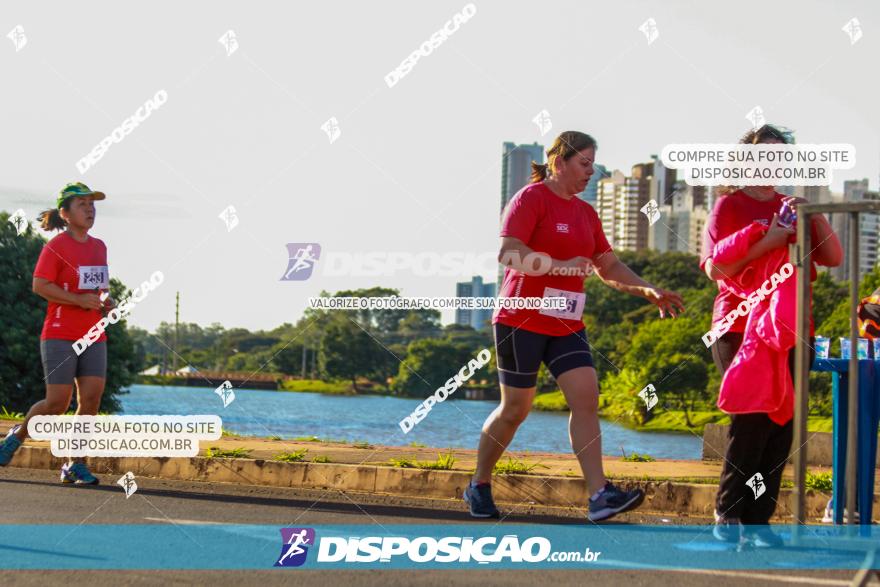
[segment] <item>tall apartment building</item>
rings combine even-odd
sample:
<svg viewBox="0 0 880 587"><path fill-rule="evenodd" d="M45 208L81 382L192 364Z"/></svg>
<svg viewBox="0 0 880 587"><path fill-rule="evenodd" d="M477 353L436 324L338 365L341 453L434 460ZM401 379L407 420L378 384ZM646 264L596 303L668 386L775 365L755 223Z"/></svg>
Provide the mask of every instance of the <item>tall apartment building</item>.
<svg viewBox="0 0 880 587"><path fill-rule="evenodd" d="M531 161L541 164L544 164L544 146L537 143L518 145L512 142L503 142L501 197L501 208L502 212L512 197L522 188L528 184L531 172Z"/></svg>
<svg viewBox="0 0 880 587"><path fill-rule="evenodd" d="M496 293L496 287L494 283L484 284L481 276L474 276L470 282L460 282L456 284L456 297L470 297L474 298L479 297L495 297ZM466 309L456 309L455 314L455 324L468 325L477 330L489 328L491 323L492 313L491 309L470 310Z"/></svg>
<svg viewBox="0 0 880 587"><path fill-rule="evenodd" d="M673 185L673 192L665 204L660 206L660 219L650 226L648 232L648 247L661 252L679 251L700 255L703 234L709 213L707 202L710 191L706 186L689 186L683 181L676 181Z"/></svg>
<svg viewBox="0 0 880 587"><path fill-rule="evenodd" d="M675 170L665 168L655 155L652 162L633 165L630 176L625 176L619 171L615 170L609 177L599 180L597 188L597 208L606 236L617 250L640 250L648 247L649 229L648 217L640 210L651 200L655 200L658 205L663 205L673 195L675 180Z"/></svg>
<svg viewBox="0 0 880 587"><path fill-rule="evenodd" d="M878 262L878 240L880 233L880 214L874 213L860 213L859 218L859 223L857 235L859 252L859 275L863 276L872 271ZM849 213L833 213L828 215L832 226L839 239L844 250L844 262L839 266L830 270L831 275L840 280L848 280L850 276L849 271L849 265L846 254L849 249L850 227ZM880 200L880 193L868 189L868 179L844 181L844 195L835 201L855 202L869 200Z"/></svg>

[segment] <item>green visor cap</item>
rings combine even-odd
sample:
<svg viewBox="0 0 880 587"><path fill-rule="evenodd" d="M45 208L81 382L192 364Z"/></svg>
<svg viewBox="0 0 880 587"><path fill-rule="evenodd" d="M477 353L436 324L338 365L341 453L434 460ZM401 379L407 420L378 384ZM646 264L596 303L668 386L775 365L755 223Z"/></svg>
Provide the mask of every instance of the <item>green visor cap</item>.
<svg viewBox="0 0 880 587"><path fill-rule="evenodd" d="M102 200L106 198L105 193L91 190L88 186L80 182L68 183L60 192L57 199L57 208L61 208L63 203L67 198L74 197L79 197L90 196L95 200Z"/></svg>

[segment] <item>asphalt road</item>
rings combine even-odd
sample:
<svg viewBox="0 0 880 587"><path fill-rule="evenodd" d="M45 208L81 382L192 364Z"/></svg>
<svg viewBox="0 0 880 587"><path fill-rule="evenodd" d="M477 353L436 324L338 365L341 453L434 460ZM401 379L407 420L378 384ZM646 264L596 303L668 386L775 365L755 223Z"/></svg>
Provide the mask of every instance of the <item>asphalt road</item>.
<svg viewBox="0 0 880 587"><path fill-rule="evenodd" d="M184 527L194 524L261 524L281 526L318 526L332 524L463 524L472 522L461 503L412 500L340 493L138 478L138 491L127 500L114 478L103 476L101 487L60 485L55 471L8 468L0 469L0 524L157 524ZM345 586L474 585L582 585L589 580L592 584L637 586L756 585L848 585L854 571L732 571L698 570L687 571L573 570L341 570L269 569L265 571L191 571L122 570L0 571L0 585L52 585L69 583L71 579L93 585L226 585L267 587L273 585ZM583 524L571 514L534 513L534 506L524 505L505 519L505 523L534 524ZM636 513L614 521L619 524L668 524L707 523L707 519L670 518ZM5 532L0 537L0 567L9 566L16 556L14 537ZM75 529L67 540L76 540Z"/></svg>

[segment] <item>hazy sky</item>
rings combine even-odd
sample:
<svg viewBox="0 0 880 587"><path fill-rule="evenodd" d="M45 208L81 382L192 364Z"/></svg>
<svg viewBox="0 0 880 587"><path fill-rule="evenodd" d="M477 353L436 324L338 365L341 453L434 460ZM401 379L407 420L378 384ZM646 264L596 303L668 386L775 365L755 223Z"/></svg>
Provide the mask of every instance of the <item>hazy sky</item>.
<svg viewBox="0 0 880 587"><path fill-rule="evenodd" d="M856 168L836 175L831 189L840 192L843 179L867 177L876 190L880 166L877 57L880 53L880 9L877 2L738 2L734 3L678 2L473 2L477 13L390 89L383 78L468 3L464 2L209 2L96 3L15 3L0 14L0 70L3 76L0 210L22 209L33 219L67 181L81 181L106 192L92 234L107 242L111 274L133 287L160 269L166 282L135 308L129 322L150 329L174 317L174 293L181 291L181 320L265 329L299 319L308 297L320 292L385 284L412 296L453 296L456 278L400 274L384 277L313 277L300 283L279 280L287 267L287 242L319 242L324 253L365 251L490 252L497 248L502 141L550 143L559 130L576 129L592 134L599 142L598 162L625 171L669 143L734 142L750 126L744 115L759 104L768 120L795 128L799 142L854 144L857 156ZM161 89L169 99L83 175L75 163ZM236 208L240 224L229 233L218 215L229 204ZM649 45L639 26L649 17L655 19L660 36ZM544 138L532 119L546 108L554 126ZM853 45L842 26L857 17L864 36ZM342 134L332 144L320 125L335 116ZM18 51L5 33L21 25L28 42ZM240 46L230 56L218 39L231 28Z"/></svg>

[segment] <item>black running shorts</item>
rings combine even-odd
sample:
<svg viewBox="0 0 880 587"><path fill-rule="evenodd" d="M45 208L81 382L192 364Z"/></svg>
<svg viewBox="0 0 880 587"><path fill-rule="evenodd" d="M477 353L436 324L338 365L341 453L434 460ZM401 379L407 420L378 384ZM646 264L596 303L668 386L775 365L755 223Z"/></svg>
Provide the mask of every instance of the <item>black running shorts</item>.
<svg viewBox="0 0 880 587"><path fill-rule="evenodd" d="M555 378L574 368L594 366L591 350L584 329L562 336L550 336L498 323L494 325L497 364L500 383L511 387L528 388L536 386L539 367L542 360Z"/></svg>

